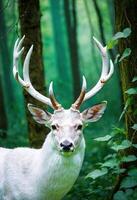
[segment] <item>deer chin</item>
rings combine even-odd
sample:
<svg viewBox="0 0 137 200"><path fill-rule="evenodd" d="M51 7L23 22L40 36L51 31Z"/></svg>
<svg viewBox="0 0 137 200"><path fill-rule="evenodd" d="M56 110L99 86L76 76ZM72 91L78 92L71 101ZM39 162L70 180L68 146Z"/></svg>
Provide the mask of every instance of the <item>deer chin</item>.
<svg viewBox="0 0 137 200"><path fill-rule="evenodd" d="M70 156L74 153L75 149L69 150L70 151L65 151L61 149L60 150L60 154L64 156Z"/></svg>

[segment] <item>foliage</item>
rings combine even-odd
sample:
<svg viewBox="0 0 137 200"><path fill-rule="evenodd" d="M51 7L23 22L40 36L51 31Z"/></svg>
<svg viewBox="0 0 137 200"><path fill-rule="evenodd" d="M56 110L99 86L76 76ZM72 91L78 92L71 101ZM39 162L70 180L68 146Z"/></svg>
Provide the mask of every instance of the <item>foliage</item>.
<svg viewBox="0 0 137 200"><path fill-rule="evenodd" d="M108 49L112 49L118 42L118 39L125 38L129 37L131 33L131 29L130 28L126 28L121 32L117 32L108 43L107 46Z"/></svg>
<svg viewBox="0 0 137 200"><path fill-rule="evenodd" d="M117 127L114 127L114 128L111 134L100 137L95 138L94 140L100 143L100 149L102 149L101 144L104 143L106 147L102 147L107 149L109 153L105 156L103 161L96 162L95 166L93 167L92 165L92 171L85 176L86 178L90 180L88 194L92 195L92 199L103 199L110 196L112 191L112 188L115 182L115 178L117 175L121 175L127 173L128 173L128 175L124 177L120 185L120 190L114 194L114 200L118 200L121 199L126 200L134 199L137 197L137 193L136 189L134 189L137 185L137 170L134 166L132 167L127 171L127 169L122 167L123 163L129 163L133 162L137 160L137 158L134 154L128 155L124 154L125 150L132 148L137 148L137 145L133 143L126 138L125 130ZM112 38L111 42L108 43L108 47L109 49L113 47L117 44L117 40L123 38L127 38L131 33L131 28L127 28L122 31L123 32L116 33L114 37ZM125 106L121 115L119 119L121 120L127 109L132 103L132 95L133 95L137 94L136 88L129 88L126 92L128 96L129 95ZM117 63L122 61L122 60L127 58L131 53L131 49L130 48L126 48L122 55L117 54L115 62ZM131 128L135 130L136 132L137 128L137 124L134 124ZM134 76L133 82L137 80L136 76L135 78ZM87 198L88 200L88 196L87 194ZM108 149L109 146L109 151Z"/></svg>
<svg viewBox="0 0 137 200"><path fill-rule="evenodd" d="M130 147L137 146L125 138L125 131L123 128L123 123L122 119L128 107L132 102L132 96L136 92L136 88L129 88L126 92L129 98L122 113L121 112L121 93L118 80L118 74L116 71L112 79L97 96L93 98L92 103L100 102L105 99L108 100L108 108L102 120L87 127L86 126L85 135L87 145L85 161L79 177L71 191L66 196L63 200L78 200L82 199L99 200L103 200L110 195L115 179L116 175L124 173L125 169L120 168L121 163L134 161L137 159L133 154L127 157L120 152ZM64 18L63 1L61 0L59 14L60 12L61 26L56 28L61 30L60 37L56 42L62 41L64 53L58 44L58 48L64 55L59 61L57 60L58 52L56 48L55 41L54 26L53 28L51 6L49 1L40 1L42 17L41 18L42 39L43 47L43 58L45 66L45 71L46 89L52 79L55 83L55 91L57 97L65 107L69 107L71 105L73 97L72 93L73 89L72 78L70 67L70 63L67 39L66 26ZM92 2L87 0L90 13L91 24L89 26L89 20L82 0L77 3L77 18L78 24L77 33L80 68L80 75L84 74L88 81L88 88L95 84L100 74L100 56L91 41L93 34L100 40L100 35L97 24L97 17ZM11 75L15 96L15 100L10 107L6 104L9 125L6 139L0 139L0 146L9 147L24 146L28 146L27 119L26 121L24 102L22 91ZM18 21L17 1L11 1L7 4L5 4L3 11L5 15L8 35L8 45L9 49L12 49L15 39L19 36ZM129 171L128 178L123 182L120 191L115 195L115 199L125 198L132 199L132 198L137 199L136 194L129 185L129 180L132 176L132 186L136 184L135 168L134 168ZM99 1L103 19L104 32L106 38L111 38L113 27L110 18L107 1ZM122 32L116 33L108 43L107 45L108 49L114 48L117 44L119 39L126 39L131 33L131 28L125 28ZM131 52L130 48L126 48L122 55L117 54L116 56L115 63L121 62L123 59L127 59ZM91 106L91 102L89 100L82 108ZM15 10L14 16L11 10L13 6ZM136 124L132 127L136 132L137 126ZM61 63L63 67L59 68L58 63ZM137 77L134 77L133 82L137 81ZM12 61L12 51L10 51L10 56ZM120 121L118 122L120 114L121 114ZM113 129L111 133L110 132L112 125ZM91 35L91 28L93 32ZM122 191L124 187L125 192ZM67 74L67 78L64 76Z"/></svg>

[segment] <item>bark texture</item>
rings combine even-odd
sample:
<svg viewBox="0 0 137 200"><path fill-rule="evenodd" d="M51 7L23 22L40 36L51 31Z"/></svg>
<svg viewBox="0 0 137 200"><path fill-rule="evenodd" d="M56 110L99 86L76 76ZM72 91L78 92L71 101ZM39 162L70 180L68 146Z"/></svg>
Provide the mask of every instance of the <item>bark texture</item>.
<svg viewBox="0 0 137 200"><path fill-rule="evenodd" d="M134 143L137 143L137 134L135 134L135 130L134 130L130 127L132 127L134 123L137 123L137 108L136 104L137 100L137 96L136 94L131 96L128 95L124 92L130 88L134 88L137 87L137 82L132 82L132 80L136 75L137 77L137 1L133 0L115 0L115 14L116 32L122 31L125 27L130 27L132 31L131 36L126 39L121 39L118 44L118 50L121 55L126 48L130 48L132 52L131 51L131 55L123 60L122 61L119 66L120 68L121 83L122 87L123 94L124 106L129 98L131 102L125 114L126 133L127 139L131 140L133 144ZM131 166L135 166L136 167L137 162L130 162L126 163L122 163L121 168L125 168L126 172L118 177L111 197L110 199L113 199L115 193L120 189L120 185L123 179L127 176L127 172L128 170ZM137 156L137 149L135 148L130 148L123 152L126 155L135 154L133 155Z"/></svg>
<svg viewBox="0 0 137 200"><path fill-rule="evenodd" d="M122 87L123 93L124 103L126 103L128 96L125 92L127 90L132 87L137 87L137 82L132 83L132 79L136 76L137 76L137 1L133 0L115 0L116 23L116 32L120 31L127 27L130 27L132 31L131 36L126 39L122 39L119 41L118 48L120 54L122 54L125 49L126 48L130 48L132 52L130 56L123 60L120 64L120 71ZM137 136L134 135L134 138L132 138L134 131L131 127L133 126L133 124L137 122L137 114L135 114L135 110L137 109L136 104L137 99L137 95L132 95L132 100L131 104L128 109L125 116L126 124L127 137L130 139L133 139L133 142L137 143Z"/></svg>
<svg viewBox="0 0 137 200"><path fill-rule="evenodd" d="M28 50L33 43L34 47L31 59L30 66L30 77L32 84L36 90L45 95L44 80L44 69L42 59L42 47L41 36L40 23L40 19L41 15L40 10L39 0L20 0L18 1L19 9L19 14L21 30L21 36L26 35L24 43L25 51L23 55L23 60ZM33 147L38 148L42 145L46 135L48 131L47 128L41 125L36 124L32 118L26 106L26 110L28 122L29 135L30 145ZM39 106L42 107L43 105L28 94L24 92L26 104L27 106L27 103L31 103Z"/></svg>

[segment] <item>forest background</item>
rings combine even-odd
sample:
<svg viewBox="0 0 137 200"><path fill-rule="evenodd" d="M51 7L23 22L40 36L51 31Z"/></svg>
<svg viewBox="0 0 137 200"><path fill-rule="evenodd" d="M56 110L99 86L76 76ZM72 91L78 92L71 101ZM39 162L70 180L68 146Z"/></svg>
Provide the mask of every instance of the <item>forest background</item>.
<svg viewBox="0 0 137 200"><path fill-rule="evenodd" d="M131 52L130 47L126 45L119 49L118 39L126 40L132 33L132 28L127 24L118 27L117 24L116 14L123 5L117 9L117 4L120 1L106 0L101 1L97 0L47 0L43 1L34 0L22 1L10 0L6 1L2 0L0 2L0 100L0 145L4 147L31 146L37 148L41 146L48 132L46 128L36 125L31 117L26 110L26 102L35 102L25 93L18 83L14 80L12 72L12 61L13 47L16 39L25 33L26 37L34 38L23 45L28 48L33 44L41 44L34 50L41 53L36 53L34 60L36 68L32 65L30 73L35 86L45 94L48 94L48 87L51 81L54 81L54 89L57 98L65 108L69 107L78 95L81 87L82 75L86 77L89 89L94 86L100 77L101 69L101 56L93 41L93 35L104 45L107 45L110 57L115 64L115 71L112 78L98 94L83 105L81 110L102 101L107 100L108 104L106 112L99 122L90 125L85 129L84 133L86 141L86 155L80 176L72 189L63 200L93 199L102 200L112 198L116 199L120 198L131 199L136 196L137 179L133 185L125 186L121 177L126 176L125 170L129 169L129 165L121 168L121 163L133 163L136 159L136 153L127 153L126 159L123 155L118 155L119 150L124 150L132 147L133 137L127 137L128 123L124 117L127 108L131 102L131 99L124 96L126 90L128 95L136 95L136 89L128 87L123 89L121 74L119 65L130 56ZM135 122L132 122L133 129L135 134L137 128ZM117 183L115 177L119 176L121 181ZM130 170L136 170L131 164ZM20 62L20 73L22 73L22 67ZM133 82L136 82L137 78L135 77ZM39 105L36 100L35 105ZM123 184L121 188L120 184Z"/></svg>

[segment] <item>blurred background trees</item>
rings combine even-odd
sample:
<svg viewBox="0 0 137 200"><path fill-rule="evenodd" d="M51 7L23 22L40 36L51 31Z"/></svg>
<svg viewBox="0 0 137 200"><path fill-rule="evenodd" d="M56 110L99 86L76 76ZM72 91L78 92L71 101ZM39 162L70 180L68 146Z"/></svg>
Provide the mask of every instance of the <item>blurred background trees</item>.
<svg viewBox="0 0 137 200"><path fill-rule="evenodd" d="M136 31L135 26L136 20L136 16L132 16L132 8L135 12L136 7L135 2L131 1L128 5L129 10L126 11L127 15L123 18L125 11L125 7L127 1L113 1L106 0L102 1L96 0L49 0L45 1L39 0L24 0L14 1L16 0L7 1L1 0L0 5L0 97L0 145L7 147L26 146L30 145L37 148L41 146L48 132L47 128L37 125L28 113L26 108L27 103L32 103L40 107L44 106L26 94L14 79L12 73L12 53L15 40L25 34L26 36L24 43L25 49L20 66L20 73L22 73L22 62L27 51L32 44L34 44L34 48L30 66L30 75L32 83L37 90L42 93L48 95L48 87L50 82L54 80L54 89L57 98L65 108L69 108L73 101L78 96L81 85L82 75L84 74L87 80L88 88L93 87L100 75L101 71L101 58L92 38L94 36L104 44L107 44L111 58L116 63L115 68L115 72L112 78L106 85L101 92L84 104L81 110L104 100L108 100L108 107L102 119L97 123L92 124L87 127L85 131L86 144L87 144L85 161L79 177L72 190L63 200L79 200L77 199L103 200L110 197L115 183L115 177L119 174L121 159L116 149L121 148L115 145L123 145L122 141L126 139L126 132L130 132L131 128L136 123L130 123L130 118L126 119L127 128L125 130L125 125L123 108L126 104L128 99L125 95L125 90L128 90L134 74L136 74L134 58L136 53ZM130 64L133 73L128 80L124 74L128 69ZM123 55L124 49L128 48L129 52L132 45L133 57L128 57L128 53ZM129 116L132 116L133 107L135 110L135 102L129 112ZM137 129L132 129L133 133L126 142L130 140ZM118 44L118 53L113 47ZM132 25L130 18L134 17ZM130 27L133 34L130 36ZM118 63L120 64L120 74ZM122 33L115 34L117 31ZM133 4L130 8L129 4ZM121 82L122 83L122 92L121 89ZM88 175L88 179L84 178ZM116 32L115 29L115 22L116 24ZM120 43L117 42L120 38ZM126 87L123 86L126 82ZM96 172L96 169L101 170ZM136 84L135 80L133 84Z"/></svg>

